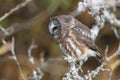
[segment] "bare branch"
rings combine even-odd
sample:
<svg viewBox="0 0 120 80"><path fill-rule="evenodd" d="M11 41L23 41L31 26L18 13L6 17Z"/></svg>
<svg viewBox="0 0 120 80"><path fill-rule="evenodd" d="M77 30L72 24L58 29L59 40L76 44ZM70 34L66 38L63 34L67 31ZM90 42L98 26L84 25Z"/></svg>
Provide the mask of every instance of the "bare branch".
<svg viewBox="0 0 120 80"><path fill-rule="evenodd" d="M14 12L25 6L26 6L27 3L33 0L25 0L25 1L19 4L14 8L12 9L7 13L6 13L1 17L0 18L0 22L7 18L9 16Z"/></svg>
<svg viewBox="0 0 120 80"><path fill-rule="evenodd" d="M44 74L44 70L45 70L47 66L47 62L45 62L44 57L44 52L40 53L40 63L41 67L40 65L36 70L33 70L33 72L32 76L29 77L29 80L42 80Z"/></svg>
<svg viewBox="0 0 120 80"><path fill-rule="evenodd" d="M12 46L10 50L11 50L12 55L12 59L14 59L17 65L22 79L25 80L24 73L23 75L22 69L19 62L15 53L15 40L16 39L12 38ZM3 44L6 44L7 43L3 38L2 40Z"/></svg>
<svg viewBox="0 0 120 80"><path fill-rule="evenodd" d="M28 51L28 56L29 60L32 64L36 63L34 61L34 59L32 55L32 50L38 47L37 46L36 44L35 46L35 42L33 38L31 45L30 44L30 48L29 46L27 53Z"/></svg>

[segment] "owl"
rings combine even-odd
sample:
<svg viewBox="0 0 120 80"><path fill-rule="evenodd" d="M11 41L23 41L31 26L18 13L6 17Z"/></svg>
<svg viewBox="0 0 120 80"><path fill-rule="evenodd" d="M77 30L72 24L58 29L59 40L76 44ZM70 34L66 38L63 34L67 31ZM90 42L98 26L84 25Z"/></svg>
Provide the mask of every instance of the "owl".
<svg viewBox="0 0 120 80"><path fill-rule="evenodd" d="M52 17L50 19L49 27L49 31L52 36L56 41L59 45L61 49L65 56L70 56L78 60L82 60L83 58L83 60L89 57L94 57L98 59L100 61L102 58L101 54L98 51L98 49L96 45L94 40L91 37L91 33L89 28L85 25L80 22L72 16L70 15L62 15L58 16Z"/></svg>

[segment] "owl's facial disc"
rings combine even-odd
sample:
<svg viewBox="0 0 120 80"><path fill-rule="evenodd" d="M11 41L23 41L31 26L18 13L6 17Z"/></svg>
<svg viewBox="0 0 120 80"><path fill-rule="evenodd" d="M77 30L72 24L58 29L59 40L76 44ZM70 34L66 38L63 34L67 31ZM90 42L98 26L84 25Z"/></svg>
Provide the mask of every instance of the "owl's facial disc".
<svg viewBox="0 0 120 80"><path fill-rule="evenodd" d="M49 32L52 33L50 34L54 36L55 33L60 26L60 22L56 19L55 18L51 18L49 25Z"/></svg>
<svg viewBox="0 0 120 80"><path fill-rule="evenodd" d="M49 26L49 31L51 35L54 35L54 31L53 31L55 27L55 26L52 21L51 23L50 21Z"/></svg>

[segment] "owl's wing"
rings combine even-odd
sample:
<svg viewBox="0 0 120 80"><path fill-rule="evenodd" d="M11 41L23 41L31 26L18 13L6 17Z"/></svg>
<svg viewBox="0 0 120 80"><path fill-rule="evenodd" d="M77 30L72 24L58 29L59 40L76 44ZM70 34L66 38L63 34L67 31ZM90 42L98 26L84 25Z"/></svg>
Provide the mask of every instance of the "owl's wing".
<svg viewBox="0 0 120 80"><path fill-rule="evenodd" d="M91 37L91 33L88 27L80 23L78 23L72 28L73 30L72 29L73 33L77 36L75 37L80 39L79 40L83 41L88 47L89 45L89 48L94 49L92 50L98 51L98 49L94 41Z"/></svg>

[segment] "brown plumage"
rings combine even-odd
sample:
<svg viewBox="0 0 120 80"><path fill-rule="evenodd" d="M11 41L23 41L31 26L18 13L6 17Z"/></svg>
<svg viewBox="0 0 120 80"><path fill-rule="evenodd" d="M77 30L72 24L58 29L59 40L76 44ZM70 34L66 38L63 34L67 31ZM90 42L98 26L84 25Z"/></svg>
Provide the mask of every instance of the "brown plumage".
<svg viewBox="0 0 120 80"><path fill-rule="evenodd" d="M52 17L50 21L49 28L49 30L54 39L57 41L60 46L61 50L63 51L64 55L68 56L69 55L73 57L78 59L82 59L87 58L91 56L95 57L99 60L103 57L99 54L101 53L98 53L98 49L94 41L93 39L92 41L91 34L91 33L88 27L79 22L79 21L72 16L70 15L62 15L60 16Z"/></svg>

